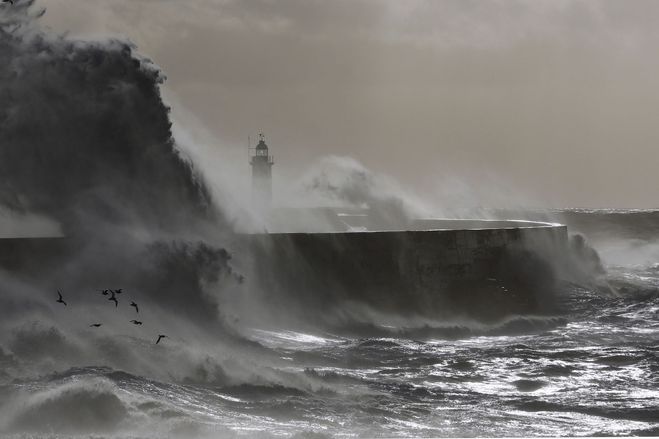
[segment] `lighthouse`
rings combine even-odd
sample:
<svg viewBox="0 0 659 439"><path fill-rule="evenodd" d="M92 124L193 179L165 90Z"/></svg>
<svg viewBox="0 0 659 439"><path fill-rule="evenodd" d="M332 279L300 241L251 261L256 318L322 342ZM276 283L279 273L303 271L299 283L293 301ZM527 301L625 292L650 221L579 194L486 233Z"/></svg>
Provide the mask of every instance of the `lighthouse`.
<svg viewBox="0 0 659 439"><path fill-rule="evenodd" d="M252 168L252 201L255 207L262 209L269 209L272 201L272 165L275 163L273 157L269 155L269 149L265 141L265 136L261 133L259 136L259 141L257 145L254 149L250 149L250 164Z"/></svg>

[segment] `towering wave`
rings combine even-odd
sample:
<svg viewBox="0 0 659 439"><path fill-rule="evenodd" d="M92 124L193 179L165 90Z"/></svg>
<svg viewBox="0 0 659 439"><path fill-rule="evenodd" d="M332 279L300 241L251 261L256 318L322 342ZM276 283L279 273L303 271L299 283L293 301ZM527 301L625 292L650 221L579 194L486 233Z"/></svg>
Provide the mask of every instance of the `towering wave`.
<svg viewBox="0 0 659 439"><path fill-rule="evenodd" d="M0 2L0 211L25 212L60 223L69 249L44 263L34 260L25 271L8 272L0 269L0 433L87 434L168 435L192 436L200 425L218 426L225 420L249 426L260 419L278 423L290 413L331 413L329 423L345 418L345 402L354 401L372 414L422 401L424 412L433 393L420 387L455 369L462 383L484 364L522 364L477 356L490 350L468 347L457 355L477 354L454 363L456 350L437 351L438 344L417 350L408 339L439 338L543 332L565 324L567 318L552 316L513 316L493 326L466 320L444 321L415 314L401 315L399 306L386 313L331 290L325 298L299 280L316 274L298 263L289 291L277 291L267 277L267 268L280 277L269 246L262 259L250 260L255 254L240 255L248 273L246 289L233 264L232 253L217 242L236 243L200 174L178 148L171 132L169 112L159 93L164 76L153 63L137 54L134 46L122 40L82 41L53 35L39 27L38 18L44 12L31 0L15 0L13 7ZM337 202L368 206L384 227L391 228L425 212L404 193L350 159L330 158L308 178L310 188ZM340 329L349 336L405 338L404 343L390 340L322 339L282 331L281 339L303 344L305 339L318 346L278 350L250 342L236 331L254 324ZM568 261L588 274L602 268L600 259L581 237L571 241L578 259ZM98 289L124 288L117 308ZM386 394L404 398L384 405L374 395ZM409 385L409 379L427 368L434 374L420 377L415 387ZM250 275L261 276L264 289L256 292ZM276 345L280 341L262 330L264 344ZM57 289L63 292L68 306L55 303ZM475 394L470 390L464 394L470 411ZM161 332L170 337L157 346L153 343ZM141 328L127 322L136 317L145 322ZM510 352L528 351L527 346L516 344ZM501 369L494 367L493 380L501 381ZM337 412L327 411L335 400L341 407ZM519 379L518 388L538 383ZM139 302L139 316L127 303ZM330 368L324 371L304 370L306 366ZM654 277L655 265L646 267ZM101 329L88 327L102 321ZM279 264L287 263L279 253Z"/></svg>
<svg viewBox="0 0 659 439"><path fill-rule="evenodd" d="M43 32L35 20L43 12L35 9L34 0L24 0L3 8L0 27L0 203L12 209L46 214L61 222L67 234L89 231L96 222L135 223L155 227L172 228L184 221L216 215L211 205L209 193L202 180L177 149L170 128L169 109L162 101L159 88L165 77L152 62L136 54L132 44L121 40L79 41Z"/></svg>
<svg viewBox="0 0 659 439"><path fill-rule="evenodd" d="M0 276L0 284L6 292L0 299L0 325L7 335L0 345L15 353L17 345L9 334L33 334L32 340L51 338L50 325L57 327L64 340L77 325L59 320L53 301L56 287L63 290L71 304L78 303L85 311L85 319L112 319L114 309L102 308L97 288L122 287L137 294L145 309L160 310L154 319L163 323L174 316L183 321L188 336L199 337L191 327L203 328L214 336L226 332L227 326L221 316L230 313L232 305L243 321L261 322L273 314L269 304L275 301L286 321L293 312L315 325L326 315L336 325L389 320L391 315L382 315L341 295L330 295L331 309L305 289L277 293L271 288L225 299L239 288L241 278L232 265L232 255L227 249L208 244L231 234L203 179L177 147L172 135L168 107L163 103L159 89L165 77L152 62L136 53L134 45L120 40L82 41L45 32L37 21L43 11L37 8L34 0L17 0L13 6L2 5L0 28L0 203L4 208L47 216L59 222L74 247L67 257L42 267L39 278ZM386 229L426 212L394 184L373 174L353 160L334 158L328 159L307 178L309 187L336 201L357 205L366 204ZM266 273L246 257L242 262L255 277ZM46 329L36 331L28 322L40 320ZM269 260L270 252L260 262Z"/></svg>
<svg viewBox="0 0 659 439"><path fill-rule="evenodd" d="M40 26L38 18L45 12L32 0L16 0L13 5L0 4L0 206L8 211L35 214L58 221L67 238L64 251L48 261L26 261L24 270L0 273L0 357L13 359L0 365L1 373L26 373L42 364L49 370L102 361L116 368L149 374L147 363L161 364L163 373L172 373L180 365L157 358L142 360L132 342L122 343L106 337L112 333L151 345L159 331L170 332L172 343L194 337L200 339L201 328L217 337L227 333L219 306L223 292L238 284L239 277L230 265L231 255L227 250L202 238L210 230L221 236L226 231L219 207L214 204L202 177L179 150L172 136L169 109L163 102L159 89L165 77L151 61L137 54L132 44L121 40L83 41L53 34ZM126 291L117 309L100 294L100 288L122 288ZM126 322L136 315L127 303L138 301L145 331L133 332ZM81 337L80 332L96 321L103 322L104 336L90 332ZM68 307L58 309L52 298L59 288L67 299ZM117 354L109 358L98 357L105 349ZM46 347L60 346L60 354Z"/></svg>

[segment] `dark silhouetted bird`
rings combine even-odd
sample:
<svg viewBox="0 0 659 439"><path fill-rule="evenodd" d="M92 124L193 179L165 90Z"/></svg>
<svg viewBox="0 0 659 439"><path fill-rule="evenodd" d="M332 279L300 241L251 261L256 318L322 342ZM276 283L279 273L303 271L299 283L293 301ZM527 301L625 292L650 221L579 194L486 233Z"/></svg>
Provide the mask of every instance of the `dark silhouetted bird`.
<svg viewBox="0 0 659 439"><path fill-rule="evenodd" d="M165 338L169 338L165 335L160 334L158 337L158 338L155 344L158 344L161 340L161 339Z"/></svg>
<svg viewBox="0 0 659 439"><path fill-rule="evenodd" d="M90 327L94 327L97 328L103 325L99 323L94 323L96 324L91 324Z"/></svg>
<svg viewBox="0 0 659 439"><path fill-rule="evenodd" d="M103 289L105 290L98 290L100 291L102 295L107 296L109 294L109 290L107 289Z"/></svg>
<svg viewBox="0 0 659 439"><path fill-rule="evenodd" d="M61 292L58 289L58 295L59 297L57 301L56 301L57 303L61 303L67 306L66 302L63 299Z"/></svg>
<svg viewBox="0 0 659 439"><path fill-rule="evenodd" d="M132 300L130 306L134 307L135 308L137 313L139 313L139 309L137 304L133 301Z"/></svg>
<svg viewBox="0 0 659 439"><path fill-rule="evenodd" d="M115 289L117 290L113 290L112 289L113 293L117 294L121 294L123 293L123 289Z"/></svg>
<svg viewBox="0 0 659 439"><path fill-rule="evenodd" d="M134 320L129 321L135 325L141 325L144 324L140 321Z"/></svg>
<svg viewBox="0 0 659 439"><path fill-rule="evenodd" d="M119 306L118 305L118 301L115 296L114 292L113 291L111 297L107 300L112 301L116 302L115 303L115 307Z"/></svg>

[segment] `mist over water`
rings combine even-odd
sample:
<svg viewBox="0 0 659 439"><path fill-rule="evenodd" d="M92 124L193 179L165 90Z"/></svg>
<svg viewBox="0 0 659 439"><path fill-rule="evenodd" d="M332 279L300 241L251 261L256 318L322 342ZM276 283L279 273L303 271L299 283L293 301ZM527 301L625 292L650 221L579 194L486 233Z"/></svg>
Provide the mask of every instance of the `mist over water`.
<svg viewBox="0 0 659 439"><path fill-rule="evenodd" d="M13 236L67 236L65 250L58 259L26 260L20 270L0 271L0 435L146 437L257 437L533 435L656 433L657 429L657 325L659 273L656 266L657 212L543 212L544 219L559 219L588 238L574 241L587 257L575 259L584 275L563 284L551 308L536 314L511 314L492 323L461 316L446 318L386 311L337 295L329 307L306 289L282 292L255 282L263 271L235 230L258 231L265 221L240 200L228 200L227 178L201 174L210 171L208 151L196 144L183 149L172 134L170 111L160 95L164 74L129 42L118 40L83 41L53 34L38 25L42 11L33 0L19 0L0 9L0 216L3 233ZM383 228L396 229L414 218L455 213L416 199L394 182L348 157L327 157L303 175L299 187L305 202L367 208ZM100 293L105 288L124 288L117 307ZM610 291L582 281L592 276L612 286ZM177 130L185 142L192 143L181 125ZM68 305L54 302L60 289ZM138 327L128 322L136 317L145 323ZM170 337L155 345L158 334ZM138 302L139 314L127 304Z"/></svg>

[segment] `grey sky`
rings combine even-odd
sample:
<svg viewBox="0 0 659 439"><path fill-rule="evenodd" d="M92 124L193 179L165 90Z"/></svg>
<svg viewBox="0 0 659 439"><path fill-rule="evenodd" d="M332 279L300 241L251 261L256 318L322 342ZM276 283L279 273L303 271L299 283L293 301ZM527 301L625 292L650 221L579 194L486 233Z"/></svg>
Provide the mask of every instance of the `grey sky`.
<svg viewBox="0 0 659 439"><path fill-rule="evenodd" d="M247 134L265 131L277 160L276 171L290 176L302 171L318 157L330 154L353 156L370 169L389 174L424 197L441 197L456 203L464 196L483 204L496 204L506 197L518 197L528 204L551 206L658 207L659 171L659 1L427 0L283 0L41 0L48 9L44 21L56 30L88 35L124 35L136 43L141 51L162 67L168 78L166 88L229 150L245 148Z"/></svg>

